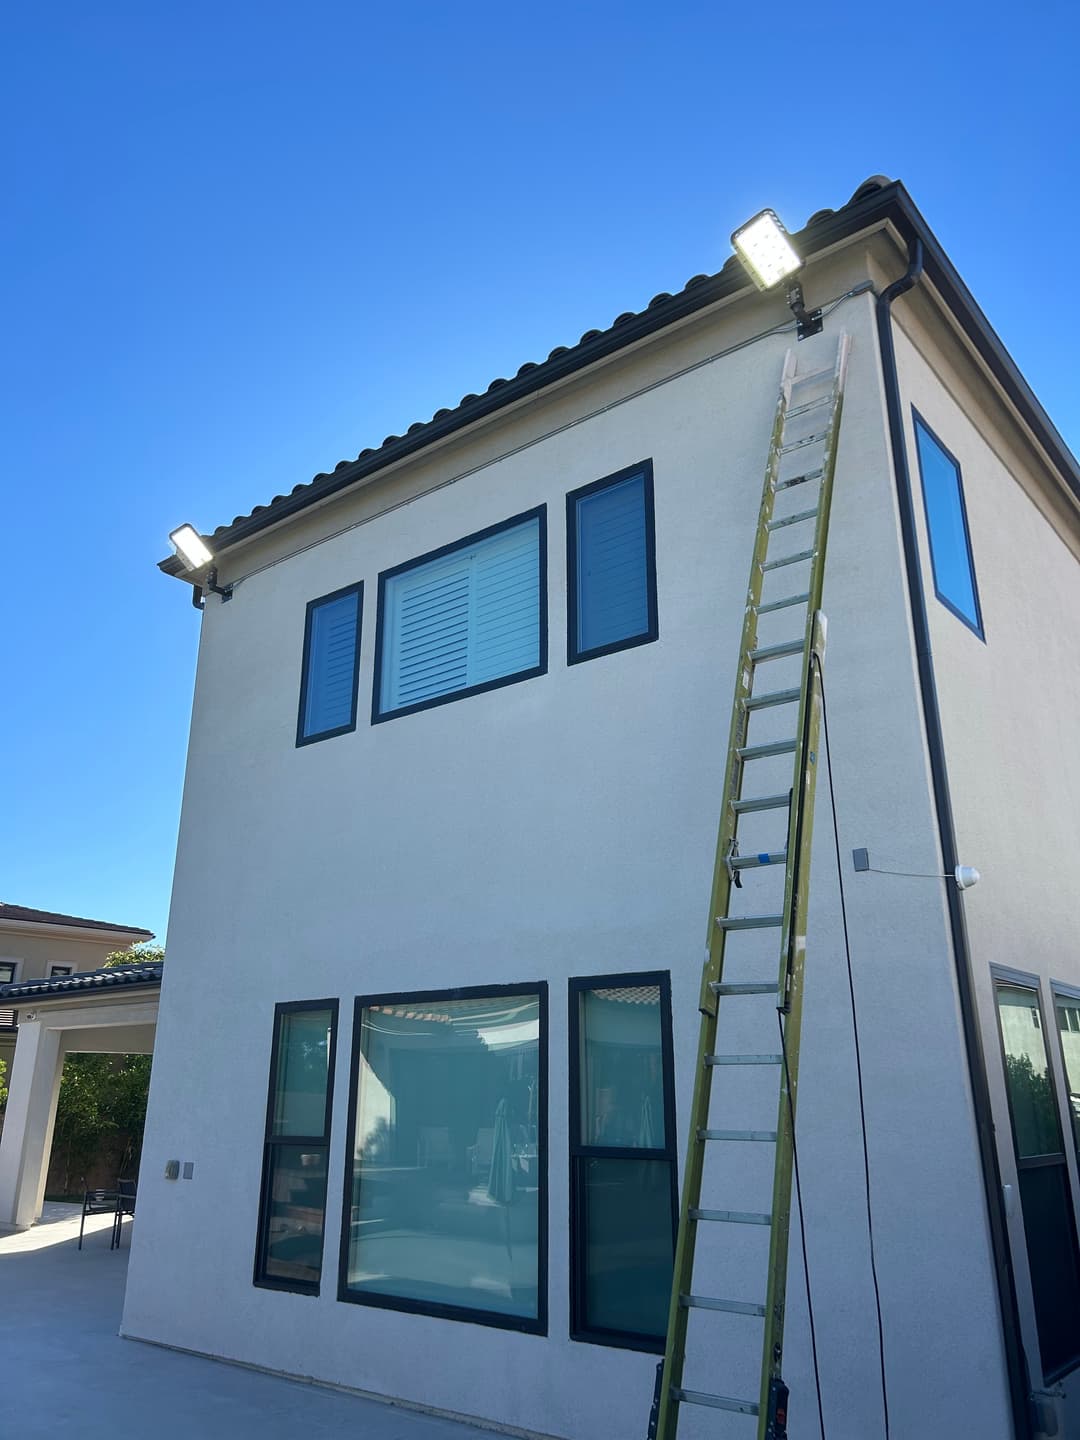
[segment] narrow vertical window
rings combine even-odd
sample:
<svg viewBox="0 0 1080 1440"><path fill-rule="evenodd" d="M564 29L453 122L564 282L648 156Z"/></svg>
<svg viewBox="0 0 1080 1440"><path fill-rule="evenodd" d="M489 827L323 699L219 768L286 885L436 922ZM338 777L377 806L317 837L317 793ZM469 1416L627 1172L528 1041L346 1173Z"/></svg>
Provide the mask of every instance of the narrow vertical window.
<svg viewBox="0 0 1080 1440"><path fill-rule="evenodd" d="M342 1300L546 1334L546 988L540 984L363 998L357 1004L339 1294Z"/></svg>
<svg viewBox="0 0 1080 1440"><path fill-rule="evenodd" d="M356 725L358 679L362 602L362 582L309 602L306 616L297 735L297 746L325 739L354 730Z"/></svg>
<svg viewBox="0 0 1080 1440"><path fill-rule="evenodd" d="M1048 1060L1038 989L998 980L995 987L1022 1212L1044 1382L1054 1381L1080 1364L1080 1262L1068 1170L1055 1091Z"/></svg>
<svg viewBox="0 0 1080 1440"><path fill-rule="evenodd" d="M336 999L277 1005L275 1015L264 1150L262 1188L254 1280L259 1285L317 1295L321 1273L337 1013Z"/></svg>
<svg viewBox="0 0 1080 1440"><path fill-rule="evenodd" d="M567 497L568 599L568 663L575 663L658 638L655 563L652 463L647 461L572 492Z"/></svg>
<svg viewBox="0 0 1080 1440"><path fill-rule="evenodd" d="M669 977L664 973L574 979L570 983L571 1337L658 1352L663 1349L671 1287L677 1202L673 1068Z"/></svg>
<svg viewBox="0 0 1080 1440"><path fill-rule="evenodd" d="M957 461L941 443L918 414L914 412L915 432L935 588L937 598L983 639L983 631L960 467Z"/></svg>
<svg viewBox="0 0 1080 1440"><path fill-rule="evenodd" d="M1078 1165L1080 1165L1080 992L1067 992L1055 990L1055 1004L1064 1071L1068 1090L1068 1108Z"/></svg>

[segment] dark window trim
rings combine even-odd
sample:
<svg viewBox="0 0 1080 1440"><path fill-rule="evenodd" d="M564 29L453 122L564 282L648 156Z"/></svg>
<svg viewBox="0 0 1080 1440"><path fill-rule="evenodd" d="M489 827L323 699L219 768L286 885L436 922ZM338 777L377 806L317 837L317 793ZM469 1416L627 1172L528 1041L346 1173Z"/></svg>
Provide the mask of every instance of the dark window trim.
<svg viewBox="0 0 1080 1440"><path fill-rule="evenodd" d="M1059 1093L1047 1030L1042 981L1040 977L992 965L991 974L993 987L994 1017L997 1031L1014 1161L1018 1176L1021 1171L1054 1166L1064 1169L1073 1247L1078 1272L1080 1272L1080 1247L1075 1214L1076 1202L1069 1170ZM1060 1151L1021 1158L1017 1142L1012 1101L1009 1093L1007 1058L997 994L999 986L1030 990L1036 999L1033 1008L1038 1010L1047 1063L1047 1071L1060 1142ZM1036 1342L1044 1384L1055 1383L1080 1367L1080 1352L1053 1370L1043 1368L1041 1345L1038 1335L1036 1310ZM1022 1197L1018 1196L1022 1218Z"/></svg>
<svg viewBox="0 0 1080 1440"><path fill-rule="evenodd" d="M548 1334L548 985L545 981L492 984L425 991L409 991L357 996L354 1002L353 1036L349 1080L348 1122L346 1131L337 1298L341 1302L428 1316L543 1336ZM536 1318L510 1316L498 1312L349 1290L348 1269L352 1191L353 1136L355 1135L362 1011L373 1005L423 1004L449 1000L495 998L516 995L538 996L540 1029L538 1064L538 1289Z"/></svg>
<svg viewBox="0 0 1080 1440"><path fill-rule="evenodd" d="M49 965L47 978L65 978L74 975L76 971L74 964L57 963Z"/></svg>
<svg viewBox="0 0 1080 1440"><path fill-rule="evenodd" d="M585 1319L586 1277L585 1273L583 1160L598 1159L666 1160L670 1163L671 1185L672 1242L674 1248L679 1210L678 1165L671 990L670 971L644 971L570 978L568 984L569 1218L570 1298L569 1332L571 1340L662 1355L666 1337L645 1337L638 1333L587 1326ZM584 1145L581 1141L580 995L585 991L656 983L660 989L662 1062L664 1093L665 1148L646 1149Z"/></svg>
<svg viewBox="0 0 1080 1440"><path fill-rule="evenodd" d="M572 665L658 640L658 613L656 567L653 461L649 458L567 493L566 500L567 577L567 664ZM591 494L638 476L643 475L645 518L648 627L641 635L580 651L577 645L579 600L577 577L577 505L579 500Z"/></svg>
<svg viewBox="0 0 1080 1440"><path fill-rule="evenodd" d="M1080 988L1050 978L1049 985L1055 1033L1057 1037L1057 1049L1066 1096L1070 1097L1065 1106L1067 1125L1078 1173L1080 1175L1080 1139L1071 1112L1071 1092L1069 1088L1070 1081L1058 1011L1058 998L1072 1003L1072 1008L1080 1009Z"/></svg>
<svg viewBox="0 0 1080 1440"><path fill-rule="evenodd" d="M912 413L915 431L915 450L919 474L935 595L939 602L985 643L985 637L977 577L972 548L962 466L913 404ZM928 503L921 451L918 442L918 432L920 427L955 468L967 559L976 614L974 621L945 596L938 587L938 582L933 533Z"/></svg>
<svg viewBox="0 0 1080 1440"><path fill-rule="evenodd" d="M264 1129L263 1155L253 1276L253 1283L256 1287L314 1296L320 1295L322 1264L320 1264L320 1280L314 1283L264 1276L266 1258L264 1244L266 1228L270 1166L275 1148L283 1146L308 1145L327 1149L327 1171L329 1166L339 1008L337 997L317 1000L276 1003L274 1013L266 1114ZM324 1130L319 1136L279 1136L272 1133L279 1058L280 1019L284 1014L328 1010L331 1018ZM324 1196L323 1253L326 1245L326 1200Z"/></svg>
<svg viewBox="0 0 1080 1440"><path fill-rule="evenodd" d="M547 557L547 505L542 504L536 507L383 571L378 575L377 613L371 719L373 725L483 693L545 674L548 668ZM380 698L386 612L385 591L387 582L396 576L535 519L538 523L539 639L539 661L537 665L476 685L456 690L386 712L380 711Z"/></svg>
<svg viewBox="0 0 1080 1440"><path fill-rule="evenodd" d="M359 581L310 600L306 606L296 738L297 748L355 731L357 722L363 607L363 581ZM310 660L310 646L314 611L325 604L355 593L357 597L357 614L356 635L353 664L354 670L350 718L348 724L309 734L304 734L304 723L308 692Z"/></svg>
<svg viewBox="0 0 1080 1440"><path fill-rule="evenodd" d="M0 980L0 984L15 983L18 972L19 960L5 960L0 961L0 969L10 969L11 973L7 980Z"/></svg>

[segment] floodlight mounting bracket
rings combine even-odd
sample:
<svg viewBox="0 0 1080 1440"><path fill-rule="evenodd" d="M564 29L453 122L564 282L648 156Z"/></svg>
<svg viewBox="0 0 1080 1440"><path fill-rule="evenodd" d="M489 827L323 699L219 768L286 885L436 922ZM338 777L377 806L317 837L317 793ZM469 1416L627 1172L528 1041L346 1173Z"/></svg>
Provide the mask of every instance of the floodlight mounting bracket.
<svg viewBox="0 0 1080 1440"><path fill-rule="evenodd" d="M820 308L807 312L801 285L797 279L789 278L786 285L786 296L787 302L797 321L797 337L799 341L820 333L823 328L822 312Z"/></svg>

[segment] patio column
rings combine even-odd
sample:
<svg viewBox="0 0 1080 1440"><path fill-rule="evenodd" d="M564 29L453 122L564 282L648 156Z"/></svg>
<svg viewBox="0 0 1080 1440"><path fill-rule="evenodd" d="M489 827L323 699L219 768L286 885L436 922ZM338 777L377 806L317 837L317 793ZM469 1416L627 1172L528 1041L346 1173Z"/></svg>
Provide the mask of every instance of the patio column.
<svg viewBox="0 0 1080 1440"><path fill-rule="evenodd" d="M46 1029L42 1022L24 1020L20 1023L9 1085L9 1095L0 1144L0 1227L29 1228L40 1216L62 1070L61 1029Z"/></svg>

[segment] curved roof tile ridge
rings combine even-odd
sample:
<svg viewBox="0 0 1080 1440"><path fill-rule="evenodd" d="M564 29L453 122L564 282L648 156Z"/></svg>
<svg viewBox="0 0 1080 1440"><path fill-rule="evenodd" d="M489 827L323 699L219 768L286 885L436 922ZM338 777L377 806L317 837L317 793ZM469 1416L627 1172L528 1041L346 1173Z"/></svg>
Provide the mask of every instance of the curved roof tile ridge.
<svg viewBox="0 0 1080 1440"><path fill-rule="evenodd" d="M244 539L251 530L259 529L339 489L341 474L363 465L363 475L392 461L403 444L409 441L409 451L440 437L443 428L458 428L488 412L488 407L481 408L485 398L515 383L501 376L490 383L482 394L468 392L455 407L437 410L429 421L417 421L408 427L404 436L388 435L379 446L363 449L354 459L338 461L331 472L319 471L310 481L297 484L287 496L276 496L269 504L256 506L246 515L239 515L204 537L213 548ZM513 379L534 376L536 389L546 381L534 373L594 346L604 347L612 340L614 331L625 332L647 317L651 329L659 328L655 320L667 309L680 310L690 296L695 295L695 309L710 302L695 293L722 283L726 293L732 279L741 280L741 265L733 254L716 273L691 276L679 292L657 294L642 310L622 312L605 330L590 329L573 346L557 345L542 362L524 362ZM899 183L875 174L860 184L842 208L817 210L799 233L827 221L881 191ZM159 565L168 573L180 574L183 567L171 556ZM364 465L373 456L383 460ZM618 344L628 343L620 332ZM583 357L583 363L590 363L592 357ZM475 407L477 415L467 413ZM260 524L250 526L258 517ZM512 395L502 403L511 403Z"/></svg>

